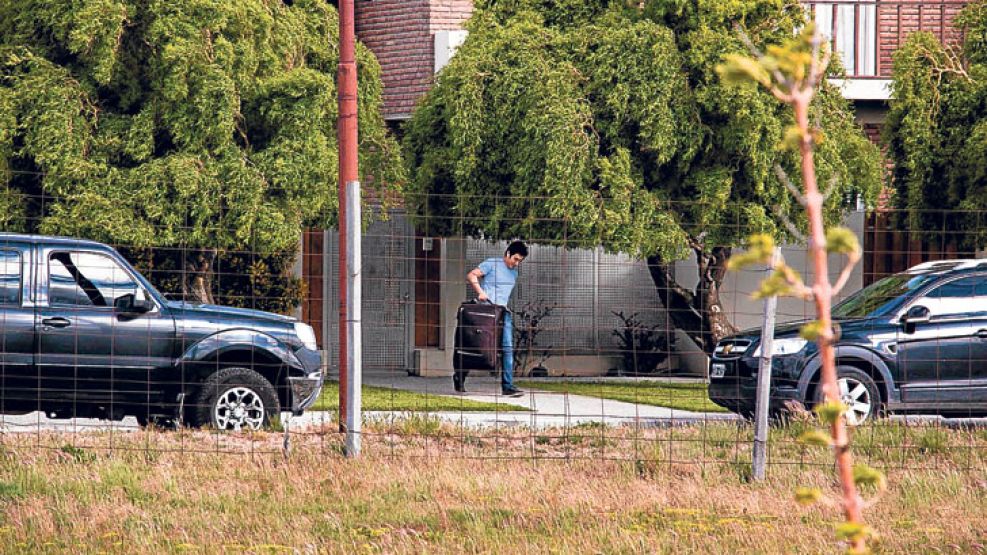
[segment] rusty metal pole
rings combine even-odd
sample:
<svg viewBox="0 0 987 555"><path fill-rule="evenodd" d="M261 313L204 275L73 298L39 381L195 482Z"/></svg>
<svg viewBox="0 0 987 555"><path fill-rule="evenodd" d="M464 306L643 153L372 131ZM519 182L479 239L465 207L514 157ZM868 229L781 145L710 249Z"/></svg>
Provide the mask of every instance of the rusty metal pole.
<svg viewBox="0 0 987 555"><path fill-rule="evenodd" d="M358 181L357 88L357 77L355 57L355 23L354 0L339 0L339 62L337 78L338 104L338 118L337 123L339 158L338 200L339 302L339 431L346 432L346 419L348 412L346 393L351 371L348 363L347 302L347 277L349 273L347 264L346 195L346 183Z"/></svg>

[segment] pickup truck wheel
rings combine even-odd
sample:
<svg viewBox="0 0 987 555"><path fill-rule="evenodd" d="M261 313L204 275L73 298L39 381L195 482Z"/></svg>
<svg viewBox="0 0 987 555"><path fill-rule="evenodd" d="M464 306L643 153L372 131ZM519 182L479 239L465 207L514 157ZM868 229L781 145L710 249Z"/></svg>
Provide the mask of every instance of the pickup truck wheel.
<svg viewBox="0 0 987 555"><path fill-rule="evenodd" d="M218 429L239 431L243 429L257 430L269 425L273 417L280 412L280 406L276 390L271 383L255 371L245 368L232 367L220 370L207 377L202 386L193 396L190 416L193 424L197 426L205 426L210 425Z"/></svg>

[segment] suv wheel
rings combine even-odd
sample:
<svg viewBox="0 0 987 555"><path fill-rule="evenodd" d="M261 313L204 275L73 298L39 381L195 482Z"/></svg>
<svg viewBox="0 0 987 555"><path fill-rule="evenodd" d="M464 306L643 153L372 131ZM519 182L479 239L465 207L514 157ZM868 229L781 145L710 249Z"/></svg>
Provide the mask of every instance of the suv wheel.
<svg viewBox="0 0 987 555"><path fill-rule="evenodd" d="M879 389L873 378L864 372L852 366L838 366L837 371L840 400L849 407L846 413L846 423L851 426L858 426L877 417L882 411L882 403ZM823 393L821 385L816 388L815 399L816 403L823 402Z"/></svg>
<svg viewBox="0 0 987 555"><path fill-rule="evenodd" d="M270 424L273 417L281 411L276 389L262 376L251 369L234 367L220 370L207 377L202 386L192 398L191 419L194 425L201 426L210 425L218 429L239 431L243 429L257 430Z"/></svg>

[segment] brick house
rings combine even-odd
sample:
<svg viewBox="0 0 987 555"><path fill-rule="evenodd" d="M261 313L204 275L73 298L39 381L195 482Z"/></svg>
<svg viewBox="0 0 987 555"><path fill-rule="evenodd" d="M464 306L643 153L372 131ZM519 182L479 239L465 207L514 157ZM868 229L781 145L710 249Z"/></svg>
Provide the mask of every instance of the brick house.
<svg viewBox="0 0 987 555"><path fill-rule="evenodd" d="M372 227L365 238L364 253L376 253L364 262L365 368L403 369L420 375L451 372L451 349L456 307L465 294L464 274L477 256L485 256L499 248L468 240L421 237L401 216ZM858 120L872 140L879 141L880 129L887 107L893 53L912 31L931 31L945 41L955 43L963 37L951 24L967 0L803 0L843 60L847 78L834 81L854 104ZM384 117L397 132L465 36L462 26L472 13L471 0L356 0L356 30L358 38L373 51L381 65L384 88ZM563 353L553 361L570 373L600 374L612 368L615 358L604 319L611 307L634 306L641 301L608 296L607 276L596 270L594 281L578 299L556 299L562 305L593 304L592 312L554 322L573 335L573 322L594 321L577 345L570 345L562 333ZM922 260L968 254L935 248L890 229L886 216L855 214L850 224L864 236L865 263L857 269L851 290ZM334 358L336 301L335 292L335 272L334 233L321 231L305 234L302 270L309 282L310 298L303 306L303 317L315 325ZM630 282L646 288L646 269L631 267L632 262L593 251L580 262L613 269L614 290ZM758 319L760 310L745 298L759 276L753 276L750 283L734 282L724 297L725 306L733 306L742 324ZM705 368L704 358L679 347L681 359L669 359L672 367ZM546 251L533 253L532 261L542 260L546 269L569 255ZM780 316L798 317L804 307L782 301ZM530 286L519 293L541 298L552 293ZM662 320L661 307L647 307L653 322ZM682 276L694 271L686 261L681 268ZM799 260L799 248L785 256ZM598 306L601 298L609 298L605 307Z"/></svg>
<svg viewBox="0 0 987 555"><path fill-rule="evenodd" d="M872 141L878 142L888 99L893 54L911 32L920 30L932 32L946 43L957 44L962 38L962 33L952 25L954 19L969 0L802 0L842 58L848 78L835 81L842 87L845 96L854 102L858 120ZM461 28L472 12L472 2L468 0L372 0L357 2L356 24L358 36L377 56L382 66L385 89L385 118L397 125L400 121L409 117L418 98L427 91L434 74L445 63L466 35ZM958 255L947 246L937 249L901 234L888 233L886 220L876 216L868 224L868 232L865 237L868 251L878 253L867 258L866 282L926 259Z"/></svg>
<svg viewBox="0 0 987 555"><path fill-rule="evenodd" d="M472 0L380 0L356 1L356 32L359 39L373 51L381 65L384 88L384 118L390 121L399 121L409 118L418 100L430 87L435 73L442 67L465 36L462 26L472 13L473 5Z"/></svg>

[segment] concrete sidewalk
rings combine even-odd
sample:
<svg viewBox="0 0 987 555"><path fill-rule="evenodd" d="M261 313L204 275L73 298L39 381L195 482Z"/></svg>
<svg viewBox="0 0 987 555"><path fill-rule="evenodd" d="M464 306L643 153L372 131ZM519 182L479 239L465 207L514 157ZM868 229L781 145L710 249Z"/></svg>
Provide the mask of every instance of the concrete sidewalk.
<svg viewBox="0 0 987 555"><path fill-rule="evenodd" d="M573 426L590 423L617 425L663 426L739 420L739 416L729 413L709 413L693 412L563 393L529 390L520 397L506 397L500 394L499 378L484 374L470 376L467 385L468 393L464 395L455 392L450 378L408 376L405 372L366 372L363 378L363 384L431 395L439 395L503 405L507 408L524 407L526 411L511 410L476 412L447 411L427 413L430 417L468 428L527 427L538 429ZM135 418L129 417L117 422L85 418L53 420L38 412L25 415L0 417L0 432L8 433L50 431L75 433L106 430L135 431L140 429ZM333 421L333 412L309 411L299 417L291 417L289 413L282 413L282 420L293 430L328 424ZM365 418L384 420L411 416L407 411L364 411ZM614 382L643 381L636 378L602 378ZM691 379L670 378L663 381L696 381Z"/></svg>
<svg viewBox="0 0 987 555"><path fill-rule="evenodd" d="M693 412L564 393L530 390L520 397L506 397L500 394L499 379L485 374L471 376L467 383L468 394L462 395L455 392L450 378L426 378L409 376L403 373L368 372L364 376L364 384L373 386L501 404L507 407L525 407L526 411L461 412L455 411L431 412L426 414L442 421L469 428L528 427L532 429L561 428L590 423L610 425L665 426L698 424L708 422L735 422L741 420L736 414ZM55 431L72 433L109 430L126 431L139 431L135 418L129 417L119 422L89 419L50 420L41 412L18 416L0 415L0 433ZM934 415L895 415L889 421L902 424L937 424L949 427L987 427L987 418L967 418L947 419ZM291 417L287 412L281 415L291 431L332 423L332 412L310 411L299 417ZM612 381L617 383L629 381L698 381L687 378L593 378L573 381ZM384 420L406 417L413 413L398 411L364 411L365 418ZM570 379L551 378L553 382Z"/></svg>
<svg viewBox="0 0 987 555"><path fill-rule="evenodd" d="M451 378L419 377L398 373L373 372L365 374L363 382L368 385L477 401L523 407L530 411L488 412L436 412L430 414L444 421L471 427L514 426L527 426L534 429L570 426L592 422L610 425L634 424L648 426L682 424L711 421L734 421L739 418L736 414L694 412L564 393L528 389L521 397L507 397L500 395L500 379L485 373L474 373L467 381L467 394L460 394L454 391ZM588 381L641 382L636 378L595 378ZM653 381L697 381L689 378L660 378ZM304 416L292 422L304 426ZM373 416L392 413L371 413L366 414Z"/></svg>

